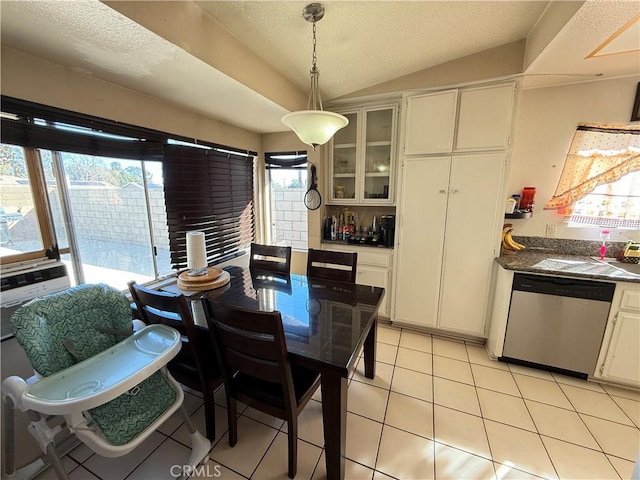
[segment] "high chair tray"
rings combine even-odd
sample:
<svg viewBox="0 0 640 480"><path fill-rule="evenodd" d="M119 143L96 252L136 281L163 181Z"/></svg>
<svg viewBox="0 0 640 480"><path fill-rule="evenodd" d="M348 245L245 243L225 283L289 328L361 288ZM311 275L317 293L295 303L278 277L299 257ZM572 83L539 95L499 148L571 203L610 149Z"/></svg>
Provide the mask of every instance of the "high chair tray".
<svg viewBox="0 0 640 480"><path fill-rule="evenodd" d="M31 409L51 415L67 414L73 411L84 411L102 405L128 391L162 367L178 353L181 347L181 336L175 329L162 325L149 325L114 346L88 359L50 376L46 377L27 387L20 400L20 409Z"/></svg>

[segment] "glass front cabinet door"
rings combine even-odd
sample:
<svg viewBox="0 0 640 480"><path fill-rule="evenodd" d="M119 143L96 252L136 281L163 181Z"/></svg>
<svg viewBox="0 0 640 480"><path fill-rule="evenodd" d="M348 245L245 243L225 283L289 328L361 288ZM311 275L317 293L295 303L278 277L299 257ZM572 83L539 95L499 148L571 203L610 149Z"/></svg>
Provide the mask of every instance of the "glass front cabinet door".
<svg viewBox="0 0 640 480"><path fill-rule="evenodd" d="M393 200L393 188L397 109L395 105L364 108L340 112L349 119L349 125L337 132L333 138L330 151L329 188L328 196L332 204L391 204Z"/></svg>

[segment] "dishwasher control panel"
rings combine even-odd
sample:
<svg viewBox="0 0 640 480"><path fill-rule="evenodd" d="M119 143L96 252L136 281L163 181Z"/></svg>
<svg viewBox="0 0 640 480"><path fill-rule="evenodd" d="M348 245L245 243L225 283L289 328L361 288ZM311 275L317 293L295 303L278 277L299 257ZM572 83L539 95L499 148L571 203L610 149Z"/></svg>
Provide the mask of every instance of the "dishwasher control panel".
<svg viewBox="0 0 640 480"><path fill-rule="evenodd" d="M513 282L513 290L559 296L577 298L581 298L600 301L611 302L615 289L615 283L604 282L556 277L521 274L515 274Z"/></svg>

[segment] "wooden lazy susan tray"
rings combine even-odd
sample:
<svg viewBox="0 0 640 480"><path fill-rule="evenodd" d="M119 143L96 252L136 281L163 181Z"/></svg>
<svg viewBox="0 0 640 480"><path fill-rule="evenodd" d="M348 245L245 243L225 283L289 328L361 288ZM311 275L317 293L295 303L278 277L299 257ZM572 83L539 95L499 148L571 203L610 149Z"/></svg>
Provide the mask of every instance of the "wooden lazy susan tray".
<svg viewBox="0 0 640 480"><path fill-rule="evenodd" d="M221 287L230 282L230 273L215 267L207 267L206 270L207 270L206 274L197 276L189 276L187 270L178 275L177 285L181 290L190 291L200 291L213 289Z"/></svg>

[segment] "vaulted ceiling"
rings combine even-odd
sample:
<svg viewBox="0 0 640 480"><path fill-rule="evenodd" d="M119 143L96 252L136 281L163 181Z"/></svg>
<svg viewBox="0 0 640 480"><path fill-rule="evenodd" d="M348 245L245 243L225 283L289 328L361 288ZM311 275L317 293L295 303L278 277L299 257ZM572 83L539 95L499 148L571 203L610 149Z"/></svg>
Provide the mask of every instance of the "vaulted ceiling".
<svg viewBox="0 0 640 480"><path fill-rule="evenodd" d="M311 25L302 18L305 1L103 1L92 0L58 1L1 1L1 47L13 49L56 63L259 133L287 130L279 121L284 113L306 106L312 40ZM525 40L520 71L529 86L538 86L628 75L640 75L640 3L632 0L555 1L325 1L326 17L317 24L317 48L321 90L325 101L368 93L383 85L393 88L394 80L511 43Z"/></svg>

